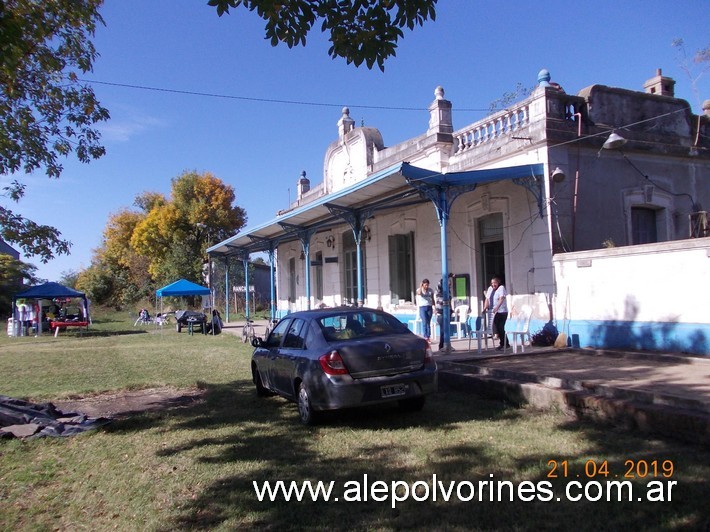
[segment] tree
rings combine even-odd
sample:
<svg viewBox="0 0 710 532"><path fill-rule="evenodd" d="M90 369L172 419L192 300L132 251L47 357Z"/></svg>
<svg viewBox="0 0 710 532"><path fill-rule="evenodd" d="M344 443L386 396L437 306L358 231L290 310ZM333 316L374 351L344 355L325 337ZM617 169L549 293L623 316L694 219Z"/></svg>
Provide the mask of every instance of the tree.
<svg viewBox="0 0 710 532"><path fill-rule="evenodd" d="M12 296L23 290L23 281L27 281L31 285L36 284L40 281L35 274L37 268L33 265L18 260L8 254L0 253L0 319L9 316L12 305Z"/></svg>
<svg viewBox="0 0 710 532"><path fill-rule="evenodd" d="M700 95L698 87L698 82L705 73L710 70L710 47L699 49L689 58L685 48L684 39L674 39L671 45L677 50L677 59L679 67L684 71L689 81L699 109L699 113L702 113L701 107L702 107Z"/></svg>
<svg viewBox="0 0 710 532"><path fill-rule="evenodd" d="M241 207L235 206L235 190L210 173L186 172L172 180L171 198L155 192L143 192L135 198L134 204L140 211L125 209L110 216L104 229L102 245L94 251L91 266L79 275L77 287L87 293L95 303L112 305L119 308L153 296L156 287L183 277L196 282L202 282L202 269L205 257L205 249L213 243L226 238L242 227L246 221L246 213Z"/></svg>
<svg viewBox="0 0 710 532"><path fill-rule="evenodd" d="M60 284L71 288L76 289L76 286L80 272L77 270L70 270L66 271L62 271L60 276L59 283Z"/></svg>
<svg viewBox="0 0 710 532"><path fill-rule="evenodd" d="M411 30L418 26L422 26L427 19L435 20L436 14L435 10L436 0L285 0L277 2L273 0L209 0L208 5L216 7L218 16L229 13L230 8L242 6L250 11L256 11L259 16L266 21L265 32L273 47L282 42L290 48L299 45L305 46L307 35L318 20L322 20L321 32L329 32L331 45L328 53L333 58L340 57L345 58L348 64L354 62L357 67L365 62L370 69L376 63L382 72L386 58L396 55L397 41L404 36L402 28L406 27Z"/></svg>
<svg viewBox="0 0 710 532"><path fill-rule="evenodd" d="M525 87L522 83L518 82L514 91L504 93L502 97L495 100L489 104L489 114L506 108L511 104L517 102L521 99L528 97L534 91L535 87Z"/></svg>
<svg viewBox="0 0 710 532"><path fill-rule="evenodd" d="M136 226L146 218L146 214L125 209L110 216L103 234L102 246L95 251L91 266L96 269L81 278L85 289L97 303L111 303L116 306L126 305L151 294L153 287L148 269L151 259L136 252L130 244Z"/></svg>
<svg viewBox="0 0 710 532"><path fill-rule="evenodd" d="M119 283L110 271L103 268L100 262L92 262L91 266L81 272L78 277L76 288L81 291L85 292L92 302L100 305L113 303L116 308L120 308L120 301L114 297L114 286Z"/></svg>
<svg viewBox="0 0 710 532"><path fill-rule="evenodd" d="M74 153L82 163L104 155L105 149L99 144L100 134L92 125L109 118L109 112L99 104L91 87L78 81L77 71L84 73L90 71L97 54L91 40L97 24L104 24L98 10L103 0L0 0L0 174L28 173L42 169L51 177L59 177L63 169L59 159ZM14 213L8 207L0 206L0 236L7 241L17 243L27 254L39 256L41 261L46 263L57 254L68 254L70 245L56 228L37 224ZM24 196L25 185L14 179L4 190L4 196L16 202Z"/></svg>
<svg viewBox="0 0 710 532"><path fill-rule="evenodd" d="M137 253L150 258L149 272L157 283L167 283L181 276L200 283L206 247L231 235L246 224L246 213L241 207L235 206L235 190L210 173L186 172L172 180L171 200L160 201L154 196L143 194L137 202L143 206L152 205L152 209L136 227L131 238L131 246Z"/></svg>

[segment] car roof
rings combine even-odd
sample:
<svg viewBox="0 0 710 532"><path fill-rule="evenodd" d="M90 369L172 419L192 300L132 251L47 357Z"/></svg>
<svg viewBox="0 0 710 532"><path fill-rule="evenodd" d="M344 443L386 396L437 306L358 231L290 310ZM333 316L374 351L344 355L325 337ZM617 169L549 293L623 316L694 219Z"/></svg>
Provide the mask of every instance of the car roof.
<svg viewBox="0 0 710 532"><path fill-rule="evenodd" d="M391 316L391 315L381 310L364 307L332 307L329 308L299 311L291 313L283 317L282 319L296 318L297 317L307 319L319 319L330 316L337 315L341 316L345 314L356 314L364 312L371 312L383 315Z"/></svg>

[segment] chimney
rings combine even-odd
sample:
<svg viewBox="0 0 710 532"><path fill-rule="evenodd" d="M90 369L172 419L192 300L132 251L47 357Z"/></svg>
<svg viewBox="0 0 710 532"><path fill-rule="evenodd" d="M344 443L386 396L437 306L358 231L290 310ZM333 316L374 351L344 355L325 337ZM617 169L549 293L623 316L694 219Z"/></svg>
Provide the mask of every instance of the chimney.
<svg viewBox="0 0 710 532"><path fill-rule="evenodd" d="M449 134L453 133L452 116L452 103L444 98L444 91L443 87L439 86L434 90L435 99L429 107L430 115L428 134L437 133L442 133Z"/></svg>
<svg viewBox="0 0 710 532"><path fill-rule="evenodd" d="M310 189L310 180L306 178L306 172L303 170L297 183L297 200L301 200L302 196L307 193Z"/></svg>
<svg viewBox="0 0 710 532"><path fill-rule="evenodd" d="M656 71L656 76L646 81L643 86L646 93L674 97L674 88L675 82L672 78L666 77L662 75L662 69L658 68Z"/></svg>

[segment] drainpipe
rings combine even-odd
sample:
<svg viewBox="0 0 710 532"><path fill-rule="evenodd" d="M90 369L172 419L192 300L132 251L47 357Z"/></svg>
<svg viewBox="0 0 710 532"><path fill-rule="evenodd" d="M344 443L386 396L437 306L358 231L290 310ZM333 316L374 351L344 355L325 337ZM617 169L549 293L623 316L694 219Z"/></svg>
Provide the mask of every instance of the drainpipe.
<svg viewBox="0 0 710 532"><path fill-rule="evenodd" d="M577 142L577 161L575 173L575 177L573 201L572 224L572 251L576 250L576 222L577 204L578 196L579 174L579 145ZM582 114L576 112L573 116L578 117L578 134L577 138L581 138Z"/></svg>

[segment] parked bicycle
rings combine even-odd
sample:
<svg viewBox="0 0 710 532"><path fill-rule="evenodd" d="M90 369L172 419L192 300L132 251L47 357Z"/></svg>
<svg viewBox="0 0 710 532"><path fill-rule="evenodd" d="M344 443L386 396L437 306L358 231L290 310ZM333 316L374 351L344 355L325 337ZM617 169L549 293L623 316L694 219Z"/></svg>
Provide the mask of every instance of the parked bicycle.
<svg viewBox="0 0 710 532"><path fill-rule="evenodd" d="M273 319L269 322L271 323L265 327L264 339L266 339L269 335L272 329L275 327L279 320L277 319Z"/></svg>
<svg viewBox="0 0 710 532"><path fill-rule="evenodd" d="M253 325L254 321L252 320L247 320L242 330L242 339L243 343L251 343L256 337L256 333Z"/></svg>

